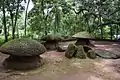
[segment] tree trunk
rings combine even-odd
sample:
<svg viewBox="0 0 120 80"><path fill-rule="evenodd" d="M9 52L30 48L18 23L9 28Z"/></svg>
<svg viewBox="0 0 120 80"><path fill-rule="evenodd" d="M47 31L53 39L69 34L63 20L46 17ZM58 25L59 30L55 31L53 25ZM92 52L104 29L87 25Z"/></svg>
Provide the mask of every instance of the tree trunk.
<svg viewBox="0 0 120 80"><path fill-rule="evenodd" d="M54 34L56 34L58 31L58 29L60 25L60 14L57 6L55 4L55 17L54 26L55 26L54 30Z"/></svg>
<svg viewBox="0 0 120 80"><path fill-rule="evenodd" d="M5 11L5 7L4 0L2 1L3 5L3 18L4 30L5 38L5 42L9 41L8 40L7 29L6 24L6 20Z"/></svg>
<svg viewBox="0 0 120 80"><path fill-rule="evenodd" d="M119 25L116 25L116 40L118 38L119 30Z"/></svg>
<svg viewBox="0 0 120 80"><path fill-rule="evenodd" d="M112 40L113 33L112 30L113 30L111 24L110 27L110 39Z"/></svg>
<svg viewBox="0 0 120 80"><path fill-rule="evenodd" d="M15 18L15 23L13 27L12 35L12 39L15 39L15 32L17 21L19 8L20 0L17 1L17 6Z"/></svg>
<svg viewBox="0 0 120 80"><path fill-rule="evenodd" d="M17 38L19 38L19 26L17 25L16 29L17 27Z"/></svg>
<svg viewBox="0 0 120 80"><path fill-rule="evenodd" d="M104 39L103 34L104 36L103 31L103 26L100 26L101 34L101 38ZM101 25L101 17L99 17L99 22Z"/></svg>
<svg viewBox="0 0 120 80"><path fill-rule="evenodd" d="M14 16L13 9L8 11L10 12L11 24L12 22L11 26L12 24L12 30L14 27ZM13 6L14 6L15 0L13 0L12 5ZM13 33L13 30L12 31Z"/></svg>
<svg viewBox="0 0 120 80"><path fill-rule="evenodd" d="M26 31L27 23L27 19L28 13L27 14L28 10L28 9L30 1L31 0L28 0L28 1L25 14L25 31L24 32L26 37Z"/></svg>
<svg viewBox="0 0 120 80"><path fill-rule="evenodd" d="M12 11L10 11L11 20L12 24L12 30L14 26L13 18L14 20Z"/></svg>

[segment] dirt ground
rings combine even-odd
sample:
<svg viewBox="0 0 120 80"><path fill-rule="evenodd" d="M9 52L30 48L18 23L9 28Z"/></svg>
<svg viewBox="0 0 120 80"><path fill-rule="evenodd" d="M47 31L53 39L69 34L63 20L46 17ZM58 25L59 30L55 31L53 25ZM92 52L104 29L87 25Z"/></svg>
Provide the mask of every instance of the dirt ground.
<svg viewBox="0 0 120 80"><path fill-rule="evenodd" d="M103 59L99 58L95 59L91 60L93 59L68 59L64 56L64 52L50 51L41 55L41 56L44 60L45 64L41 67L37 69L33 70L25 71L17 71L6 69L2 66L2 63L5 58L9 56L0 53L0 80L120 80L120 59ZM111 42L105 42L101 41L94 42L93 40L93 42L95 45L96 46L95 49L99 49L106 50L110 51L116 54L120 55L120 45L119 43Z"/></svg>

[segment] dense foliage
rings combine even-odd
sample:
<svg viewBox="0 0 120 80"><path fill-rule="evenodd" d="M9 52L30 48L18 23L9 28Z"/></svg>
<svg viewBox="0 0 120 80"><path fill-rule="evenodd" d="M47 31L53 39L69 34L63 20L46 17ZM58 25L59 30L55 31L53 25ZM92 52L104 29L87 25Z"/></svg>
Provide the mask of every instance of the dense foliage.
<svg viewBox="0 0 120 80"><path fill-rule="evenodd" d="M83 31L87 31L95 35L96 37L108 39L114 39L114 35L118 35L120 32L119 33L120 21L120 1L118 0L2 0L0 3L0 18L1 18L0 22L0 26L2 31L1 34L1 38L4 34L5 35L5 41L7 41L12 38L28 37L33 38L41 38L41 37L52 33L53 34L58 34L62 36L70 36L78 32ZM33 2L34 6L30 12L28 13L27 11L30 6L28 6L30 2ZM23 2L27 3L27 7L26 7L21 4ZM24 17L23 15L24 13ZM4 33L3 32L4 29Z"/></svg>

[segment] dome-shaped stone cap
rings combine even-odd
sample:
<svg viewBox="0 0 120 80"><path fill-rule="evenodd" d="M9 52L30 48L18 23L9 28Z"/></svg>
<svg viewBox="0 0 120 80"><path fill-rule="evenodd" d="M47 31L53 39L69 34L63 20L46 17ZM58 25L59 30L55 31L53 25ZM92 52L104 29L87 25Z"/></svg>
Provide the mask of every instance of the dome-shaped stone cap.
<svg viewBox="0 0 120 80"><path fill-rule="evenodd" d="M72 37L77 38L87 38L94 39L95 37L91 34L89 32L83 31L84 32L79 32L72 36Z"/></svg>
<svg viewBox="0 0 120 80"><path fill-rule="evenodd" d="M34 56L42 54L46 51L46 48L40 43L38 41L25 38L21 39L15 39L8 42L4 44L0 47L0 52L4 53L5 54L13 55L18 56Z"/></svg>
<svg viewBox="0 0 120 80"><path fill-rule="evenodd" d="M50 34L45 36L42 38L42 40L47 41L59 41L63 40L63 37L59 36L61 35Z"/></svg>

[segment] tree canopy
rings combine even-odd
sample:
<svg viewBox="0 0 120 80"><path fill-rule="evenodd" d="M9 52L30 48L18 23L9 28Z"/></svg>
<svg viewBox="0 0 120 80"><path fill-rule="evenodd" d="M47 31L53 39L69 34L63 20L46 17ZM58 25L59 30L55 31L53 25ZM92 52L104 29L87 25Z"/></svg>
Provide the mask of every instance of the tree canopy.
<svg viewBox="0 0 120 80"><path fill-rule="evenodd" d="M120 32L119 33L120 21L120 1L118 0L2 0L0 3L0 15L1 20L0 22L1 30L5 31L4 32L2 36L5 35L5 40L7 41L12 38L12 39L17 38L24 37L37 38L41 38L41 37L52 33L53 34L59 34L62 36L70 36L78 32L83 31L87 31L90 33L94 34L96 37L108 39L114 39L114 35L118 35ZM29 3L32 2L33 2L34 6L30 12L28 13L27 11L30 6ZM27 7L26 7L21 4L22 2L26 3Z"/></svg>

